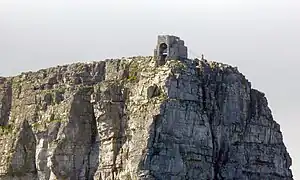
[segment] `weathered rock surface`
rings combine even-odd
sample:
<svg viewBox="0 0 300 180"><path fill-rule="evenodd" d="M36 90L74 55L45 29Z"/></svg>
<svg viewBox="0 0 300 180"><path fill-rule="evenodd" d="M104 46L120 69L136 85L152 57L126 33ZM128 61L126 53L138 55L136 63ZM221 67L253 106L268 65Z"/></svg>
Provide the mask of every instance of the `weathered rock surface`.
<svg viewBox="0 0 300 180"><path fill-rule="evenodd" d="M155 180L215 179L268 180L292 180L291 159L284 145L279 125L273 119L264 94L252 88L246 78L233 67L219 63L194 60L178 61L168 61L164 66L156 67L152 57L134 57L96 62L88 64L80 63L46 69L35 72L24 73L15 77L0 78L0 180L82 180L86 179L103 180Z"/></svg>

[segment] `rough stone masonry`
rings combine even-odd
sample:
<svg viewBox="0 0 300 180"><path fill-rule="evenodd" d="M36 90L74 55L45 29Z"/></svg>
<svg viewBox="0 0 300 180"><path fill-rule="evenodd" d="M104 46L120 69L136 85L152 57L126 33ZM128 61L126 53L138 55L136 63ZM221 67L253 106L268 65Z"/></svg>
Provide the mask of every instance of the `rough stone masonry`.
<svg viewBox="0 0 300 180"><path fill-rule="evenodd" d="M157 67L157 60L152 57L135 57L101 61L90 63L79 63L45 69L34 72L23 73L17 76L0 78L0 180L7 180L292 180L291 159L284 144L279 124L274 121L265 96L262 92L251 88L251 84L236 68L220 63L195 60L169 60Z"/></svg>

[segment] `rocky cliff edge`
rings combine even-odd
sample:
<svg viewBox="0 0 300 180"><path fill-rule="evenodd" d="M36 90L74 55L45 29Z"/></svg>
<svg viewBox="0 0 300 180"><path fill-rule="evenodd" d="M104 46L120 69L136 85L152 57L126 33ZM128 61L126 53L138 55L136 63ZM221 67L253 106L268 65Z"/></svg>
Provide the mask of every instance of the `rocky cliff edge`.
<svg viewBox="0 0 300 180"><path fill-rule="evenodd" d="M247 80L236 68L220 63L195 60L187 60L183 62L172 60L167 62L164 66L156 67L153 57L133 57L88 63L79 63L45 69L35 72L28 72L14 77L0 78L0 180L7 180L131 180L164 180L207 179L272 180L292 180L291 159L284 144L279 124L274 121L266 99L263 93L251 88L251 84Z"/></svg>

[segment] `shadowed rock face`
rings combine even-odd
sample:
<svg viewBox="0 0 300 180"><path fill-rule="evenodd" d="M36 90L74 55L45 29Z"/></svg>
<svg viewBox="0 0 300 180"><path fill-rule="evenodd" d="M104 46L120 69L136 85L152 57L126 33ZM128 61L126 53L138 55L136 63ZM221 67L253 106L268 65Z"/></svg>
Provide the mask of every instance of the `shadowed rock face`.
<svg viewBox="0 0 300 180"><path fill-rule="evenodd" d="M171 60L164 65L156 67L153 57L135 57L120 59L108 60L86 64L80 63L46 69L35 72L23 73L17 77L0 78L0 152L0 180L83 180L87 179L102 180L151 180L220 179L265 180L292 180L291 159L284 145L279 125L274 121L264 94L251 88L250 84L236 68L220 63L192 60L181 61Z"/></svg>

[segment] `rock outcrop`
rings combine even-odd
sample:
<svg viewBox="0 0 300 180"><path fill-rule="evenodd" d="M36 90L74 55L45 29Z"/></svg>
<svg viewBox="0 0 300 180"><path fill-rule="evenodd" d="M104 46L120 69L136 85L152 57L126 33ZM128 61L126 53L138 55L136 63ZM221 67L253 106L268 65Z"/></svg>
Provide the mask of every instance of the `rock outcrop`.
<svg viewBox="0 0 300 180"><path fill-rule="evenodd" d="M55 67L34 72L23 73L14 77L0 78L0 180L7 180L144 180L184 180L188 179L219 180L223 179L256 180L292 180L291 159L284 144L279 124L274 121L266 99L263 93L251 88L251 84L247 80L236 68L220 63L195 60L178 61L172 60L157 68L152 57L134 57L88 63L80 63Z"/></svg>

